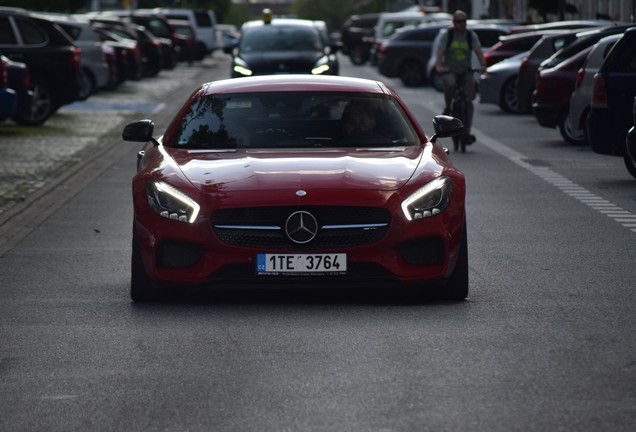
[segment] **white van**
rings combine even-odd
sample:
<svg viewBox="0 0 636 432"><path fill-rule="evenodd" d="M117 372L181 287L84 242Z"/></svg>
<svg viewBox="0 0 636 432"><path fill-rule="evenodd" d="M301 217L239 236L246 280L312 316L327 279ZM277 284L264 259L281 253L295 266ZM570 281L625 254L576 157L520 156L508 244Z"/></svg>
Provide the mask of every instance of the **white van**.
<svg viewBox="0 0 636 432"><path fill-rule="evenodd" d="M197 60L201 60L205 55L210 54L219 47L217 45L217 39L216 28L217 22L215 13L211 10L198 10L182 8L157 8L153 9L137 9L135 13L149 11L163 15L172 20L184 20L189 21L195 32L198 42L196 53Z"/></svg>

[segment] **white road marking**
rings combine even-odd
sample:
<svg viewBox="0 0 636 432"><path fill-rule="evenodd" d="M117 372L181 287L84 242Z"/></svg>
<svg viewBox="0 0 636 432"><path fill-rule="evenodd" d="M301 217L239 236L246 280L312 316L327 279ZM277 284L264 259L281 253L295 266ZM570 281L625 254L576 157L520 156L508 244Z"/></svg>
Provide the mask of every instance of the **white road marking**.
<svg viewBox="0 0 636 432"><path fill-rule="evenodd" d="M474 127L470 130L477 138L478 143L487 147L525 169L533 173L571 197L599 212L609 217L624 227L636 233L636 215L585 189L585 188L544 166L536 166L525 161L532 159L525 155L488 136ZM440 113L440 107L437 102L429 98L423 99L416 93L407 93L400 96L409 104L420 104L433 113Z"/></svg>

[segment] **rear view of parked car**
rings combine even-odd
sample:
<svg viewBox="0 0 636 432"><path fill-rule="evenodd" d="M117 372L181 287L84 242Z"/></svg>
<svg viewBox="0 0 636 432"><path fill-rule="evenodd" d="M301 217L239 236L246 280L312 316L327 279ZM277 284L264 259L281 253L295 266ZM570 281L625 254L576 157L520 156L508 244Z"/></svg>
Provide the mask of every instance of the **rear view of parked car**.
<svg viewBox="0 0 636 432"><path fill-rule="evenodd" d="M586 126L587 116L590 109L592 90L593 77L598 71L608 53L622 34L617 34L605 37L595 44L585 61L582 67L578 71L575 84L575 89L571 96L569 106L569 115L566 121L566 141L572 144L582 144L587 143Z"/></svg>
<svg viewBox="0 0 636 432"><path fill-rule="evenodd" d="M377 64L379 73L387 77L399 77L403 84L408 87L418 86L427 81L426 68L427 63L432 54L433 42L440 30L448 28L448 24L432 24L419 27L411 27L397 30L387 41L382 43L378 51L378 57Z"/></svg>
<svg viewBox="0 0 636 432"><path fill-rule="evenodd" d="M102 42L99 36L93 29L88 21L77 19L71 16L53 14L49 14L44 17L57 23L72 39L77 47L81 49L81 70L82 84L79 99L84 100L97 91L108 86L113 79L111 70L107 61L106 54L102 48Z"/></svg>
<svg viewBox="0 0 636 432"><path fill-rule="evenodd" d="M43 123L62 106L76 101L80 98L81 78L81 50L75 46L71 38L56 24L50 20L38 17L22 9L10 8L0 8L0 51L10 59L24 63L28 66L33 94L33 102L29 112L15 115L14 120L20 124L29 125L38 125Z"/></svg>
<svg viewBox="0 0 636 432"><path fill-rule="evenodd" d="M16 107L16 95L14 90L8 87L8 82L6 66L6 62L3 57L0 57L0 121L3 121L14 114Z"/></svg>
<svg viewBox="0 0 636 432"><path fill-rule="evenodd" d="M636 179L636 96L633 101L633 106L632 110L633 114L632 126L629 131L626 138L625 164L630 174Z"/></svg>
<svg viewBox="0 0 636 432"><path fill-rule="evenodd" d="M15 104L15 109L12 115L13 117L18 116L25 115L30 112L33 100L33 93L30 87L30 76L28 68L24 63L13 61L6 57L0 55L0 60L3 64L6 72L6 82L7 87L15 92L16 99Z"/></svg>
<svg viewBox="0 0 636 432"><path fill-rule="evenodd" d="M353 15L348 18L343 25L340 31L340 40L342 44L342 53L349 56L350 60L355 65L361 65L367 62L370 57L370 50L373 42L374 28L378 21L380 13L371 13L369 14Z"/></svg>
<svg viewBox="0 0 636 432"><path fill-rule="evenodd" d="M626 31L608 54L603 64L594 78L592 93L592 101L587 123L588 137L591 148L597 153L623 157L627 168L631 172L635 170L634 160L626 155L625 137L633 121L633 100L636 95L636 27Z"/></svg>
<svg viewBox="0 0 636 432"><path fill-rule="evenodd" d="M533 96L532 111L539 124L544 127L551 128L558 127L563 138L568 142L574 141L567 128L569 113L569 101L574 90L577 74L591 50L591 46L551 68L540 70L536 88Z"/></svg>

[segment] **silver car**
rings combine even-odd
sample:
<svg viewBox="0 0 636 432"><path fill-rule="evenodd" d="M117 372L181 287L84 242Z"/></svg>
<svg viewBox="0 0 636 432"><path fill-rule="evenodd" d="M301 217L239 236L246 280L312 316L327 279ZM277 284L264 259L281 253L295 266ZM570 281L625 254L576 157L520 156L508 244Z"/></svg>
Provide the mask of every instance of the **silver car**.
<svg viewBox="0 0 636 432"><path fill-rule="evenodd" d="M602 64L608 52L622 35L622 33L605 37L595 44L584 63L583 67L579 70L576 82L576 87L570 98L569 113L568 117L565 122L563 137L568 143L578 145L587 143L586 130L586 119L590 108L592 93L592 85L594 76Z"/></svg>
<svg viewBox="0 0 636 432"><path fill-rule="evenodd" d="M482 74L479 83L479 87L480 103L488 103L498 105L503 111L516 114L523 113L518 104L517 93L517 78L520 66L524 58L528 55L528 50L496 63L488 68L485 74Z"/></svg>

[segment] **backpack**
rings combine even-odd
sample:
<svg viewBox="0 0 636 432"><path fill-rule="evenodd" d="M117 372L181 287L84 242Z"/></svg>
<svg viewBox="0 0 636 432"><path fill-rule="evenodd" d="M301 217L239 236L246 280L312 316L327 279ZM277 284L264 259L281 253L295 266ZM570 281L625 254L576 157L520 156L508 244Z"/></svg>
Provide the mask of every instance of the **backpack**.
<svg viewBox="0 0 636 432"><path fill-rule="evenodd" d="M447 42L446 49L448 50L453 40L454 36L454 31L452 27L448 29L447 34ZM469 49L469 51L472 51L472 46L473 34L472 30L467 30L467 36L466 36Z"/></svg>

